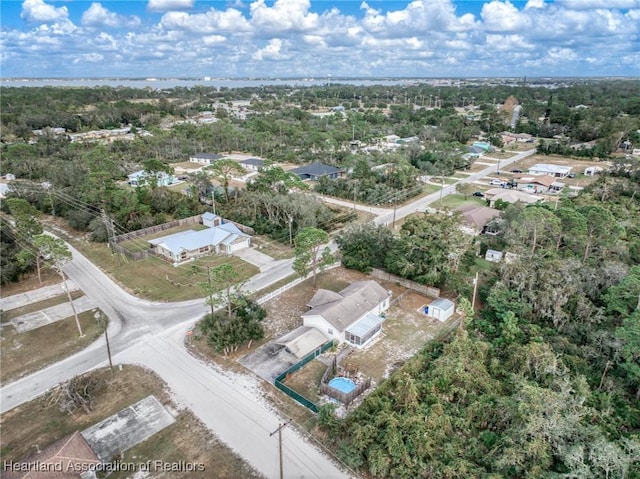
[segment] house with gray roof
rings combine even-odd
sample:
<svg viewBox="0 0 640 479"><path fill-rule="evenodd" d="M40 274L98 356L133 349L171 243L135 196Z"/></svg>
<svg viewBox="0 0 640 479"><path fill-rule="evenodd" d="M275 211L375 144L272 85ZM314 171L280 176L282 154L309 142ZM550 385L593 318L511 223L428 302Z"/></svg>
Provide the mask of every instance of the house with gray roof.
<svg viewBox="0 0 640 479"><path fill-rule="evenodd" d="M346 344L360 348L364 347L380 334L384 320L382 313L389 308L391 293L372 280L354 282L339 292L320 289L316 292L307 305L311 309L301 315L304 326L313 328L319 331L328 339L333 339Z"/></svg>
<svg viewBox="0 0 640 479"><path fill-rule="evenodd" d="M338 178L342 172L339 168L317 162L315 162L310 164L290 170L290 172L296 174L302 180L309 180L316 181L322 177L327 177L331 179Z"/></svg>
<svg viewBox="0 0 640 479"><path fill-rule="evenodd" d="M528 173L531 175L547 175L552 176L556 178L564 178L571 173L572 167L553 164L539 163L528 168Z"/></svg>
<svg viewBox="0 0 640 479"><path fill-rule="evenodd" d="M203 217L203 223L210 226L203 230L189 230L149 240L150 246L155 255L176 265L200 256L211 254L230 254L241 249L249 247L251 243L251 237L240 230L234 223L225 222L222 218L207 212Z"/></svg>
<svg viewBox="0 0 640 479"><path fill-rule="evenodd" d="M239 161L239 164L243 166L246 169L250 171L257 171L264 166L264 160L257 158L249 158Z"/></svg>
<svg viewBox="0 0 640 479"><path fill-rule="evenodd" d="M226 158L222 155L211 153L198 153L191 156L188 161L205 165L211 165L216 161Z"/></svg>

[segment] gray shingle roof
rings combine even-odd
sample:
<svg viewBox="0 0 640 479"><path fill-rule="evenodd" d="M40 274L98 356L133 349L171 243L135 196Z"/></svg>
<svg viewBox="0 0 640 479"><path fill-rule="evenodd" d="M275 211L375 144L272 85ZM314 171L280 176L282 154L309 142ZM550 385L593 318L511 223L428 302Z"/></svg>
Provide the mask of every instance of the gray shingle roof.
<svg viewBox="0 0 640 479"><path fill-rule="evenodd" d="M320 315L341 332L351 325L384 301L389 296L388 292L373 280L354 282L339 293L319 289L308 304L318 304L301 317ZM330 302L331 297L336 298Z"/></svg>
<svg viewBox="0 0 640 479"><path fill-rule="evenodd" d="M310 164L290 170L290 172L299 175L309 175L314 177L323 176L339 173L341 170L338 168L328 165L323 164L318 162L315 162Z"/></svg>

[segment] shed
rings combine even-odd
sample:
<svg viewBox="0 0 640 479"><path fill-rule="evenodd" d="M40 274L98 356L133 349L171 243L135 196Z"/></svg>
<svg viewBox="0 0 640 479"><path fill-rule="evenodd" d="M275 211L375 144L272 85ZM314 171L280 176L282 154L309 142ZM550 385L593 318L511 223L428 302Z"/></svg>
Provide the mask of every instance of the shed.
<svg viewBox="0 0 640 479"><path fill-rule="evenodd" d="M503 257L503 253L500 251L489 249L486 252L485 256L485 260L493 262L498 262L502 261Z"/></svg>
<svg viewBox="0 0 640 479"><path fill-rule="evenodd" d="M446 321L450 317L454 314L455 310L455 306L453 302L445 298L438 298L424 308L424 313L435 318L442 322Z"/></svg>
<svg viewBox="0 0 640 479"><path fill-rule="evenodd" d="M221 217L213 213L209 212L205 212L201 217L203 225L209 227L216 227L221 225L222 221Z"/></svg>

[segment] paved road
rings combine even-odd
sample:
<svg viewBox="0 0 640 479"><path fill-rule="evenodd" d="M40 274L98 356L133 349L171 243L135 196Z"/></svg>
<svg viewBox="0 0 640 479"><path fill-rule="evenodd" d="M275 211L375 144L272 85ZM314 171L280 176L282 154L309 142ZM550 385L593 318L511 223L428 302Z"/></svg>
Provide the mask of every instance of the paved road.
<svg viewBox="0 0 640 479"><path fill-rule="evenodd" d="M496 172L498 168L498 162L476 173L471 174L466 178L462 179L456 184L445 186L442 190L426 196L404 205L397 208L395 212L395 219L396 221L418 211L431 211L428 205L435 202L444 197L456 193L456 185L459 183L472 183L477 181L485 176ZM499 165L501 169L515 162L523 159L534 154L536 149L532 149L517 154L509 159L504 160L500 160ZM387 213L376 217L375 224L392 224L394 219L394 212L392 210Z"/></svg>
<svg viewBox="0 0 640 479"><path fill-rule="evenodd" d="M141 364L151 368L159 374L182 404L188 407L224 441L253 466L267 477L278 477L277 441L268 434L283 420L277 412L264 405L251 377L228 373L205 364L188 353L184 346L184 334L209 308L202 299L177 303L154 303L129 295L83 256L72 248L73 261L65 267L65 272L97 305L110 319L108 330L114 362ZM0 389L0 411L5 412L40 395L60 383L87 371L107 364L107 355L104 340L100 339L81 352ZM284 449L285 477L328 479L349 477L336 467L332 461L290 428L284 435L290 439ZM244 287L249 291L259 290L292 274L291 262L277 262L271 270L254 276Z"/></svg>
<svg viewBox="0 0 640 479"><path fill-rule="evenodd" d="M179 400L188 407L225 442L267 477L276 477L278 469L275 442L267 433L276 428L281 418L261 402L250 377L230 374L203 363L186 352L183 340L184 333L209 309L202 299L176 303L155 303L131 296L72 247L73 259L65 268L65 272L110 319L109 330L112 353L117 361L146 365L157 372L168 384ZM31 375L2 387L0 391L0 412L5 412L38 396L58 384L86 371L106 364L106 349L102 340L98 340L86 349ZM289 428L285 433L284 461L288 468L285 477L330 479L347 477L323 454ZM383 224L398 220L417 211L425 210L430 203L455 192L455 184L394 210L377 211L376 224ZM272 268L253 277L244 287L249 291L257 291L292 274L291 260L273 263ZM461 180L461 183L473 182L497 170L497 164ZM536 150L528 150L500 163L505 166L533 154ZM329 244L335 251L335 242Z"/></svg>

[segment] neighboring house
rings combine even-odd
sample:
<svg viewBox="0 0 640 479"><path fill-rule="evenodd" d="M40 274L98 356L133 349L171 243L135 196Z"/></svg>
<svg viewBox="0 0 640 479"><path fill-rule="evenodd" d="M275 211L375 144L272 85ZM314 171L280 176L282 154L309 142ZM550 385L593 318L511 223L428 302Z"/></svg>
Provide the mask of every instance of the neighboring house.
<svg viewBox="0 0 640 479"><path fill-rule="evenodd" d="M147 186L151 185L152 181L150 181L151 176L149 172L141 170L128 175L128 184L134 187ZM173 184L175 181L175 177L171 175L164 172L155 172L155 181L157 186L167 186Z"/></svg>
<svg viewBox="0 0 640 479"><path fill-rule="evenodd" d="M605 170L601 167L595 166L591 166L593 167L587 167L584 171L584 175L587 176L595 176L596 174L600 174L600 173Z"/></svg>
<svg viewBox="0 0 640 479"><path fill-rule="evenodd" d="M516 188L521 191L531 194L544 193L550 189L551 185L555 183L555 177L546 175L534 176L525 176L513 175L517 177L513 179L517 184Z"/></svg>
<svg viewBox="0 0 640 479"><path fill-rule="evenodd" d="M296 174L302 180L309 180L316 181L322 177L327 177L331 179L338 178L341 174L341 170L335 167L316 162L290 170L290 172Z"/></svg>
<svg viewBox="0 0 640 479"><path fill-rule="evenodd" d="M66 479L91 478L95 477L92 471L101 461L80 432L76 432L52 444L41 451L21 461L13 463L11 468L6 468L8 461L5 461L5 466L1 476L6 479L28 479L32 478L45 479Z"/></svg>
<svg viewBox="0 0 640 479"><path fill-rule="evenodd" d="M424 313L435 318L442 322L446 321L450 317L455 313L455 306L453 302L445 298L438 298L430 304L424 308Z"/></svg>
<svg viewBox="0 0 640 479"><path fill-rule="evenodd" d="M522 202L528 204L533 204L543 199L544 198L532 195L519 191L501 188L492 188L484 192L492 207L494 207L496 201L501 200L510 203Z"/></svg>
<svg viewBox="0 0 640 479"><path fill-rule="evenodd" d="M565 178L571 171L572 167L550 164L540 163L542 164L536 164L532 166L527 170L530 175L547 175L552 176L556 178Z"/></svg>
<svg viewBox="0 0 640 479"><path fill-rule="evenodd" d="M381 332L384 319L381 315L389 307L391 294L376 282L372 280L355 282L342 290L338 293L322 289L318 290L308 303L310 310L302 315L303 325L317 329L328 339L333 339L360 348L366 346Z"/></svg>
<svg viewBox="0 0 640 479"><path fill-rule="evenodd" d="M470 233L477 234L484 231L485 227L491 220L500 215L500 211L484 206L470 204L464 205L454 209L462 214L464 227L469 230Z"/></svg>
<svg viewBox="0 0 640 479"><path fill-rule="evenodd" d="M253 171L257 171L264 166L264 160L256 158L247 158L247 159L239 161L239 164L243 166L246 170Z"/></svg>
<svg viewBox="0 0 640 479"><path fill-rule="evenodd" d="M489 249L487 249L485 256L485 260L492 262L496 262L498 263L502 261L503 257L503 252L495 250Z"/></svg>
<svg viewBox="0 0 640 479"><path fill-rule="evenodd" d="M491 151L492 148L490 143L486 142L475 141L471 146L471 148L476 148L482 151L483 152L487 152Z"/></svg>
<svg viewBox="0 0 640 479"><path fill-rule="evenodd" d="M214 225L204 230L190 230L150 240L149 241L151 249L160 257L176 265L194 258L212 253L219 254L230 254L241 249L249 247L251 243L251 237L243 232L233 223L225 223L223 219L211 213L205 213L202 219L204 225Z"/></svg>
<svg viewBox="0 0 640 479"><path fill-rule="evenodd" d="M206 165L210 165L216 161L224 158L224 156L218 154L208 153L198 153L189 157L189 161L192 162Z"/></svg>

